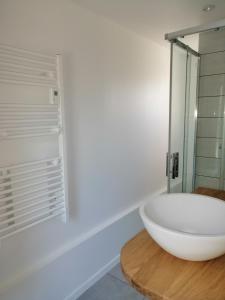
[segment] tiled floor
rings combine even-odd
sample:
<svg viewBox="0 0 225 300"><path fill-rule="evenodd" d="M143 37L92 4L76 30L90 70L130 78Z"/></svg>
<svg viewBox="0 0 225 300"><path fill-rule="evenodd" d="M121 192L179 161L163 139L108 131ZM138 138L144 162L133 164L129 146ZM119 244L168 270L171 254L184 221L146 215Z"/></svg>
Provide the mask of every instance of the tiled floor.
<svg viewBox="0 0 225 300"><path fill-rule="evenodd" d="M144 296L140 294L129 285L123 275L120 269L120 265L119 264L115 267L92 287L83 294L78 300L143 300L147 300Z"/></svg>

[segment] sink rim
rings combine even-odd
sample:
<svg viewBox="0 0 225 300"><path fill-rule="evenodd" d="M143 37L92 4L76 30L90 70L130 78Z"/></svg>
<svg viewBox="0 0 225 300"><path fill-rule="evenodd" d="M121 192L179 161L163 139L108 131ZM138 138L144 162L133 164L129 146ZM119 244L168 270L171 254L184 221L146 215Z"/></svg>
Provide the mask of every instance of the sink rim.
<svg viewBox="0 0 225 300"><path fill-rule="evenodd" d="M145 209L148 204L153 200L151 199L150 199L139 207L139 212L141 217L144 222L149 223L154 226L158 227L158 228L167 232L176 234L181 236L204 238L218 238L225 237L225 232L223 233L216 234L196 233L187 232L180 230L171 228L167 226L161 225L158 223L152 220L151 217L146 214ZM190 194L193 196L195 196L203 198L208 198L213 201L217 201L219 203L223 203L224 207L225 205L225 201L220 199L209 196L194 194ZM183 195L186 193L176 193L177 197L179 195ZM165 196L166 194L162 194L161 196ZM156 197L160 197L160 195ZM170 194L168 194L168 195L172 195Z"/></svg>

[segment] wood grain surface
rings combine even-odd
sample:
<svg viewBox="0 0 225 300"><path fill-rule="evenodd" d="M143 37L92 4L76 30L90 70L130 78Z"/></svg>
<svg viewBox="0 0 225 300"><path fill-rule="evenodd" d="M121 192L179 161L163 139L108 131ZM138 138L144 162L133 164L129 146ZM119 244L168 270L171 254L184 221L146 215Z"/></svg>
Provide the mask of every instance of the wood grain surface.
<svg viewBox="0 0 225 300"><path fill-rule="evenodd" d="M205 195L221 199L221 200L225 200L225 191L221 190L214 189L202 187L200 187L196 189L194 193L199 194Z"/></svg>
<svg viewBox="0 0 225 300"><path fill-rule="evenodd" d="M131 240L125 244L121 252L121 267L125 276L132 286L144 295L154 300L225 300L225 255L215 259L205 262L192 262L176 258L165 251L156 244L145 230L143 230Z"/></svg>
<svg viewBox="0 0 225 300"><path fill-rule="evenodd" d="M121 267L125 276L132 286L144 295L154 300L225 300L225 255L215 259L205 262L193 262L179 259L171 255L158 246L149 235L146 230L143 230L131 240L126 243L121 252ZM197 193L212 196L225 200L225 192L211 189L199 188L194 192Z"/></svg>

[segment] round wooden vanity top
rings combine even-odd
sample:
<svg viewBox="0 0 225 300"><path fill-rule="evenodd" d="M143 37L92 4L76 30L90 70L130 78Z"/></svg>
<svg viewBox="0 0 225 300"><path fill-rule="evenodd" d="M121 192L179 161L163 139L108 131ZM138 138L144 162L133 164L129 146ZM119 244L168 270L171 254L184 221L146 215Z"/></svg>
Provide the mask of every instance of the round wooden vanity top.
<svg viewBox="0 0 225 300"><path fill-rule="evenodd" d="M136 288L141 293L149 297L153 300L225 300L225 255L215 259L205 262L193 262L179 259L171 255L158 246L144 229L131 240L126 243L121 252L121 267L125 276L132 286Z"/></svg>

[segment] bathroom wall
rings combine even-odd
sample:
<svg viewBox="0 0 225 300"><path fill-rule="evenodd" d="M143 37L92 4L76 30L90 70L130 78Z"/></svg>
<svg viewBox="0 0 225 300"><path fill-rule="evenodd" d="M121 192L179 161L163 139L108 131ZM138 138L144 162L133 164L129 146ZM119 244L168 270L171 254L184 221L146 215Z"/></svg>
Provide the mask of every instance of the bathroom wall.
<svg viewBox="0 0 225 300"><path fill-rule="evenodd" d="M48 53L63 53L66 123L69 170L69 199L70 221L67 225L59 220L55 220L36 226L2 242L0 250L0 300L52 300L75 299L118 261L120 249L124 242L142 228L137 209L143 199L152 195L165 187L166 183L165 172L165 155L167 151L168 119L168 104L169 50L141 37L118 25L78 7L71 0L19 0L0 0L0 43Z"/></svg>
<svg viewBox="0 0 225 300"><path fill-rule="evenodd" d="M201 54L200 76L199 83L198 116L197 145L196 170L196 187L199 186L209 187L219 189L224 189L224 167L224 151L223 140L225 124L224 123L224 112L225 90L225 30L221 30L217 31L212 31L200 34L199 45L199 50Z"/></svg>

